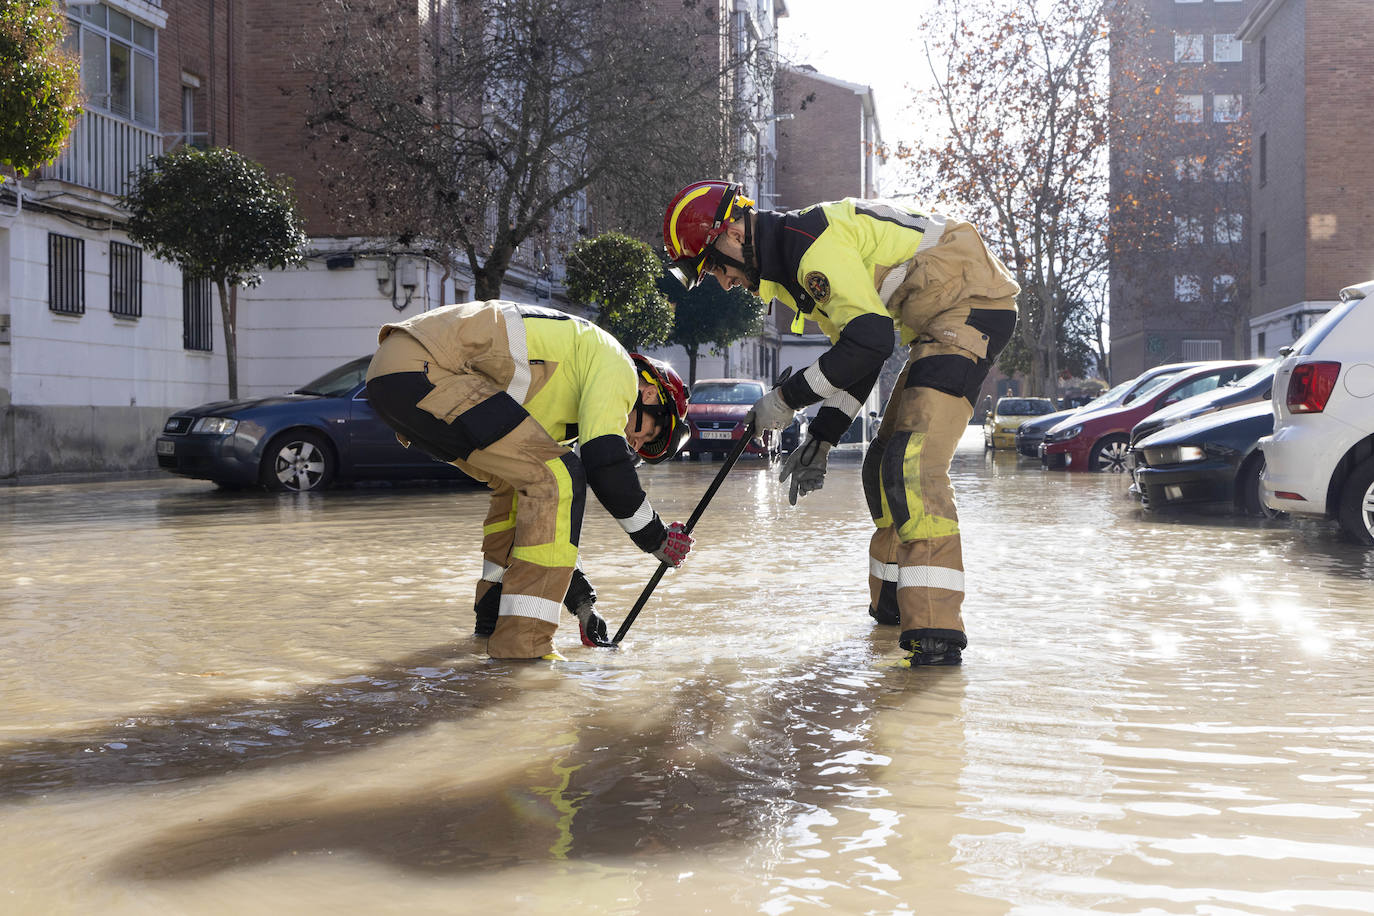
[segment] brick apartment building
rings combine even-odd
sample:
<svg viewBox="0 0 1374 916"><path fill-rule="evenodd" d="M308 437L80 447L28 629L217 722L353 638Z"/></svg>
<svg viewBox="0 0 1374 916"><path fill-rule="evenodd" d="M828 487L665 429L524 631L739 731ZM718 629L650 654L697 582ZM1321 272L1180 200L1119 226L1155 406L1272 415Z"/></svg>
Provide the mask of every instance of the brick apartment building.
<svg viewBox="0 0 1374 916"><path fill-rule="evenodd" d="M1369 118L1374 65L1352 38L1368 32L1371 7L1367 0L1258 0L1236 30L1250 60L1252 224L1251 243L1253 270L1251 347L1255 355L1272 355L1336 303L1340 288L1374 279L1374 165L1367 153L1374 144L1374 123Z"/></svg>
<svg viewBox="0 0 1374 916"><path fill-rule="evenodd" d="M1114 254L1110 269L1110 380L1126 380L1153 366L1173 361L1245 357L1248 318L1250 207L1242 150L1250 84L1245 51L1234 33L1254 0L1134 0L1112 51L1111 106L1117 118L1109 166L1111 200L1134 199L1140 209L1124 214L1135 222L1121 230L1131 250ZM1140 88L1156 80L1165 88L1158 107ZM1146 148L1128 138L1148 121Z"/></svg>
<svg viewBox="0 0 1374 916"><path fill-rule="evenodd" d="M128 239L117 202L131 169L181 142L231 147L293 181L311 240L308 260L301 269L267 273L260 288L239 291L239 393L249 397L289 390L375 346L376 327L387 321L469 296L471 277L445 275L423 254L332 224L320 178L305 151L306 74L295 68L296 57L310 48L323 14L318 0L68 0L69 46L81 56L87 106L63 157L35 174L0 187L0 479L156 467L151 444L169 411L223 397L226 377L219 307L204 282L187 281L176 267L153 258ZM782 0L715 0L722 58L772 41ZM573 308L561 298L560 264L538 263L531 244L506 276L505 298ZM757 123L767 128L742 137L737 177L770 189L775 164L771 112L762 112ZM417 23L448 8L441 0L413 0Z"/></svg>

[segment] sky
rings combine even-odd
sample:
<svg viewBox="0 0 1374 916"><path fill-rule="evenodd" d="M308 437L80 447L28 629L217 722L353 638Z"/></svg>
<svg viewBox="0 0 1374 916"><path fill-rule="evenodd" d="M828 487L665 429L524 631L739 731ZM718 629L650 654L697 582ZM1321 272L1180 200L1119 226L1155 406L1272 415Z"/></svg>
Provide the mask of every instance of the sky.
<svg viewBox="0 0 1374 916"><path fill-rule="evenodd" d="M888 145L920 139L920 111L913 106L912 87L929 87L930 77L923 46L921 24L924 11L933 5L933 0L784 0L788 15L778 20L780 52L787 61L814 66L821 74L872 87L883 139ZM880 174L882 192L894 192L898 181L891 165Z"/></svg>

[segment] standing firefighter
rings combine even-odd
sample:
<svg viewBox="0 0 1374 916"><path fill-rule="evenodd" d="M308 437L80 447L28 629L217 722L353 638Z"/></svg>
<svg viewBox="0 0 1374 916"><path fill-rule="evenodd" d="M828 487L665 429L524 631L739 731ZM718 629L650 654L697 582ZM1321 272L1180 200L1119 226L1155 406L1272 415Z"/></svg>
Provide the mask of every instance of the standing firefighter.
<svg viewBox="0 0 1374 916"><path fill-rule="evenodd" d="M366 382L369 402L401 439L487 483L494 492L483 531L484 570L475 595L476 633L489 636L488 651L493 658L557 658L552 642L563 604L578 617L584 644L608 645L605 621L594 611L595 593L576 564L587 485L642 550L675 567L686 557L693 540L678 522L665 527L640 486L631 449L649 463L675 456L690 433L684 420L687 398L681 378L667 364L625 351L610 335L587 321L553 310L495 300L446 306L382 328ZM567 445L574 439L581 441L580 457Z"/></svg>
<svg viewBox="0 0 1374 916"><path fill-rule="evenodd" d="M664 240L675 274L690 288L710 273L724 289L744 285L766 301L776 298L796 312L792 327L799 334L807 318L817 323L833 344L816 362L758 400L751 413L759 428L783 428L800 408L821 402L807 441L784 462L779 479L791 478L790 501L823 485L828 452L859 413L893 348L893 322L912 353L891 395L880 429L863 460L863 484L876 529L870 544L870 614L881 624L899 625L905 665L956 665L967 642L961 614L964 580L961 545L949 465L988 369L1015 329L1017 284L970 224L880 201L845 199L787 212L756 211L739 184L703 180L680 190L665 213Z"/></svg>

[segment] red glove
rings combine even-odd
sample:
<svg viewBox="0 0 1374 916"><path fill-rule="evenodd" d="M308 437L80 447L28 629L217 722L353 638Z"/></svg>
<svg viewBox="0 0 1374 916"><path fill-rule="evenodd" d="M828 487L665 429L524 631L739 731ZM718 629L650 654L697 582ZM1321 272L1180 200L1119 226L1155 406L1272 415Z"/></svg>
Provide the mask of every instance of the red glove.
<svg viewBox="0 0 1374 916"><path fill-rule="evenodd" d="M675 522L668 526L666 535L664 540L657 549L653 551L653 555L663 563L676 568L682 564L694 543L694 539L686 532L683 523Z"/></svg>

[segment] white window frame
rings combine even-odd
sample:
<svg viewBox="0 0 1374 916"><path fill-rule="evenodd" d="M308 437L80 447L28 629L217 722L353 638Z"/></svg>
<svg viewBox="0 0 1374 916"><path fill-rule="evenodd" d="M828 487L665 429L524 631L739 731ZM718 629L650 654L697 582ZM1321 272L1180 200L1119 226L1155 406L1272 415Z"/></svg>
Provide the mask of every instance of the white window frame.
<svg viewBox="0 0 1374 916"><path fill-rule="evenodd" d="M86 95L83 103L91 109L155 130L158 124L159 94L159 29L122 9L123 4L101 3L83 3L69 7L67 46L78 53L82 62L82 89L87 88L93 61L85 52L88 41L104 45L103 74L99 75L104 92ZM111 45L118 45L127 53L129 62L129 106L127 111L117 110L112 101L113 82ZM140 64L150 67L150 80L141 93L138 78ZM130 27L130 35L122 35L110 16L117 16Z"/></svg>
<svg viewBox="0 0 1374 916"><path fill-rule="evenodd" d="M1220 303L1230 304L1235 302L1238 294L1237 283L1234 275L1220 274L1213 277L1213 293L1215 302Z"/></svg>
<svg viewBox="0 0 1374 916"><path fill-rule="evenodd" d="M1204 227L1200 218L1175 215L1174 220L1175 241L1176 245L1191 245L1202 244L1205 240Z"/></svg>
<svg viewBox="0 0 1374 916"><path fill-rule="evenodd" d="M1243 241L1244 233L1244 225L1243 214L1237 213L1225 213L1217 216L1214 227L1214 237L1216 242L1222 244L1235 244Z"/></svg>
<svg viewBox="0 0 1374 916"><path fill-rule="evenodd" d="M1200 33L1174 33L1174 63L1205 63L1205 36Z"/></svg>
<svg viewBox="0 0 1374 916"><path fill-rule="evenodd" d="M1213 93L1213 123L1234 123L1241 119L1243 108L1243 93Z"/></svg>
<svg viewBox="0 0 1374 916"><path fill-rule="evenodd" d="M1199 124L1203 122L1204 106L1205 100L1203 94L1198 94L1189 93L1176 95L1174 109L1174 119L1176 123L1190 123Z"/></svg>
<svg viewBox="0 0 1374 916"><path fill-rule="evenodd" d="M1234 34L1218 33L1213 35L1213 61L1219 63L1241 62L1243 58L1242 42L1236 39Z"/></svg>

